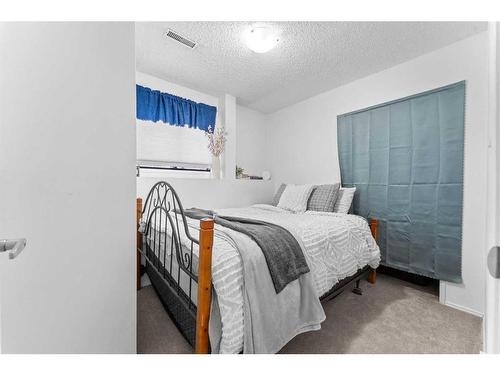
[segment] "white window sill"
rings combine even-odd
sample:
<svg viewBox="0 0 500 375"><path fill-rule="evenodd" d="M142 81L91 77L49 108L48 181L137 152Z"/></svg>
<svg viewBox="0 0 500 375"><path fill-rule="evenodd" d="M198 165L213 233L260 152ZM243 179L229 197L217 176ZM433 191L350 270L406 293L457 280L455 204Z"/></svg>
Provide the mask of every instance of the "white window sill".
<svg viewBox="0 0 500 375"><path fill-rule="evenodd" d="M192 179L211 179L211 173L206 171L196 171L174 170L170 170L148 169L140 169L140 175L136 178L179 178L183 179L187 178Z"/></svg>

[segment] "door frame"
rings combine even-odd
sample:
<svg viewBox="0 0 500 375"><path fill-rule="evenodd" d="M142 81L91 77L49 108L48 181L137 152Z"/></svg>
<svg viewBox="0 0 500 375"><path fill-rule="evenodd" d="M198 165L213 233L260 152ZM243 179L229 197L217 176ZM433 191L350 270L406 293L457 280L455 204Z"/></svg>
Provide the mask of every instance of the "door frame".
<svg viewBox="0 0 500 375"><path fill-rule="evenodd" d="M487 197L489 204L486 214L487 224L485 233L487 246L485 259L487 259L491 248L500 244L500 235L498 231L500 208L499 190L500 186L498 169L500 165L498 147L500 132L498 121L500 117L498 112L500 108L498 101L500 97L499 73L500 51L500 22L489 22L488 26L489 38L489 65L488 69L489 79L488 128L487 173ZM485 316L483 322L483 350L487 353L500 353L500 280L493 277L485 260L485 281L486 285L485 292Z"/></svg>

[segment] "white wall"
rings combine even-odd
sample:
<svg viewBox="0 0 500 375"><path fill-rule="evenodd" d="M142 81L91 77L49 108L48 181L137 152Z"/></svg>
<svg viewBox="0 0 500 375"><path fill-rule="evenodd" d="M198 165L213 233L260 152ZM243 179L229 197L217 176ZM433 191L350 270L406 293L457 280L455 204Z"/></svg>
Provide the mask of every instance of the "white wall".
<svg viewBox="0 0 500 375"><path fill-rule="evenodd" d="M4 255L0 256L2 348L5 353L136 353L135 232L135 71L134 24L125 23L0 23L0 238L27 238L27 247L15 260L7 261Z"/></svg>
<svg viewBox="0 0 500 375"><path fill-rule="evenodd" d="M224 94L223 99L224 121L224 128L226 139L224 150L221 156L222 178L229 180L235 180L236 158L237 149L236 145L237 133L236 102L236 98L233 96L228 94Z"/></svg>
<svg viewBox="0 0 500 375"><path fill-rule="evenodd" d="M178 194L182 204L186 208L196 207L209 209L218 208L243 207L258 203L271 203L274 186L271 181L249 180L228 180L222 179L218 180L206 179L161 178L147 177L143 177L138 185L137 196L145 199L150 189L155 183L163 180L169 182L174 188Z"/></svg>
<svg viewBox="0 0 500 375"><path fill-rule="evenodd" d="M488 117L488 40L485 32L402 64L327 92L286 108L269 116L269 128L270 154L274 184L283 182L298 183L318 183L340 181L340 176L337 151L336 130L336 117L341 114L417 93L466 79L466 106L463 244L463 284L442 283L441 298L444 303L478 314L484 313L484 269L486 190L486 133Z"/></svg>
<svg viewBox="0 0 500 375"><path fill-rule="evenodd" d="M268 125L266 120L267 116L259 112L237 104L236 110L237 116L237 143L236 164L244 169L246 174L257 176L261 176L264 170L270 170L270 161L267 154L268 147L267 140Z"/></svg>

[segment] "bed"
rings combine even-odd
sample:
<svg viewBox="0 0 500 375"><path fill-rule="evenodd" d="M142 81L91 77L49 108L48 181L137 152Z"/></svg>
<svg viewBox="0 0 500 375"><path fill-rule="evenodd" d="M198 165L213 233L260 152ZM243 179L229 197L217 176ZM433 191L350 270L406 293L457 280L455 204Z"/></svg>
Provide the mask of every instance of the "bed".
<svg viewBox="0 0 500 375"><path fill-rule="evenodd" d="M326 302L354 284L354 291L361 295L360 280L367 278L369 282L375 283L375 269L379 266L380 254L377 244L377 221L373 219L369 222L355 215L321 212L291 213L274 206L261 204L243 208L217 210L216 214L207 211L206 217L190 217L172 186L166 182L158 182L150 191L143 205L141 198L137 200L137 229L138 265L143 257L147 274L170 316L189 343L194 346L196 353L275 353L297 334L319 329L325 317L320 301ZM273 286L273 276L259 245L249 236L219 224L214 224L214 216L217 223L218 217L239 217L275 225L288 231L300 245L310 271L299 275L278 292ZM140 271L138 270L138 289L140 286Z"/></svg>

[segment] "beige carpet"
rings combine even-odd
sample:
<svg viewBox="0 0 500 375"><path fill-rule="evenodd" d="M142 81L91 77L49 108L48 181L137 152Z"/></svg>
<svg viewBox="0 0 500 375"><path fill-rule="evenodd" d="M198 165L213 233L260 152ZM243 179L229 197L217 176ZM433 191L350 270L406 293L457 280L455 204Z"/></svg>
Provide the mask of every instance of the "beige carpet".
<svg viewBox="0 0 500 375"><path fill-rule="evenodd" d="M477 353L482 349L481 328L481 319L471 315L440 304L434 291L384 275L378 275L377 284L371 285L362 281L363 296L359 296L347 291L335 299L324 303L327 318L320 331L301 334L295 338L282 349L281 353ZM138 353L192 353L192 349L179 332L166 313L153 288L149 285L138 292L138 322L137 347Z"/></svg>

